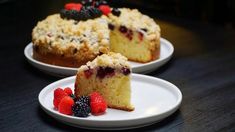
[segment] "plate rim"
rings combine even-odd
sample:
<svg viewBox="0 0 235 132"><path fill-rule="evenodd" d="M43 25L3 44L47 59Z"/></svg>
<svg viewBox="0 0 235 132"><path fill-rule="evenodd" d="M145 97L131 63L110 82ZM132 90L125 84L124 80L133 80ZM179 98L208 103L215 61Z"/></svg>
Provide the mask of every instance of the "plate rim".
<svg viewBox="0 0 235 132"><path fill-rule="evenodd" d="M167 40L163 38L160 38L160 41L163 41L164 45L166 46L168 50L167 55L163 57L156 60L150 62L144 63L138 66L132 66L132 68L133 72L140 73L145 73L153 70L158 68L159 67L163 65L172 57L174 50L174 48L172 44ZM24 52L24 54L28 61L30 61L31 64L35 66L35 65L39 65L37 66L36 67L40 69L39 66L47 67L49 69L60 70L64 70L72 72L73 71L74 73L77 69L78 68L66 67L60 66L48 64L34 59L31 54L32 53L28 53L30 49L31 47L32 49L32 42L31 42L25 47ZM153 68L151 68L147 70L143 70L141 69L146 67L151 67ZM161 63L159 62L163 63L156 67L154 67L157 63ZM50 73L52 71L46 71ZM65 73L63 74L67 76L67 74ZM60 74L62 73L58 73L56 74ZM166 61L164 62L161 61Z"/></svg>
<svg viewBox="0 0 235 132"><path fill-rule="evenodd" d="M132 73L132 78L143 78L148 80L149 79L153 79L165 84L169 86L170 84L170 88L173 89L174 89L173 93L177 92L177 97L178 99L174 105L170 108L163 112L158 114L150 115L142 117L133 118L129 119L107 120L97 120L85 118L81 118L67 115L62 114L50 109L43 105L43 100L42 98L46 91L51 89L50 87L59 83L70 81L71 79L75 79L75 76L68 77L54 82L48 85L41 90L38 96L38 100L41 107L45 112L54 118L60 121L65 122L64 119L72 120L76 120L94 123L94 122L99 123L114 122L116 123L134 121L143 120L143 121L147 119L152 120L155 118L162 116L161 119L154 120L156 121L161 120L167 117L173 113L178 109L182 102L182 94L179 88L173 84L168 81L158 78L145 75L138 74ZM94 128L95 129L107 129L111 127L101 127L87 126L81 126L81 124L79 124L78 127L82 127L84 128L91 127L90 129ZM125 127L115 127L118 129L126 129L130 128L127 126L123 126ZM144 125L141 121L140 123L137 127L139 126L140 127ZM152 124L150 123L154 121L148 121L144 124ZM133 125L129 127L135 127ZM66 121L68 123L72 123L67 121Z"/></svg>

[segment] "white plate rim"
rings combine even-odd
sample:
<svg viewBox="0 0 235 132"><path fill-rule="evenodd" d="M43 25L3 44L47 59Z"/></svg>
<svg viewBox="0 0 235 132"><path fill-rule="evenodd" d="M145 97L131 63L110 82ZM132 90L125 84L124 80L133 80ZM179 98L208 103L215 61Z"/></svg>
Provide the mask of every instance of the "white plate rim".
<svg viewBox="0 0 235 132"><path fill-rule="evenodd" d="M154 70L163 65L168 61L169 61L173 54L174 50L174 48L172 44L167 40L163 38L160 39L162 45L163 43L168 49L168 51L166 56L161 57L158 59L147 63L141 64L138 66L132 66L132 71L135 73L146 73ZM39 67L47 67L49 69L59 70L62 72L58 73L58 75L62 74L63 76L63 72L61 71L66 71L70 73L64 73L65 76L72 73L73 72L75 73L77 70L77 68L66 67L53 65L42 62L36 60L32 57L32 53L29 53L29 50L32 49L32 42L31 42L25 47L24 52L24 54L27 59L31 64L40 69L44 69ZM56 74L56 72L48 71L47 72ZM42 70L44 71L46 70ZM38 66L35 66L36 65Z"/></svg>
<svg viewBox="0 0 235 132"><path fill-rule="evenodd" d="M59 119L62 118L68 118L68 119L84 121L91 122L104 123L112 122L119 123L125 121L125 122L129 122L139 120L139 121L148 119L153 119L157 117L162 116L161 119L159 119L155 121L147 122L144 124L142 123L137 126L133 126L114 127L109 126L105 127L83 126L76 124L74 124L79 126L76 126L81 128L96 129L105 130L112 129L116 129L118 130L123 129L127 129L136 128L144 126L154 124L152 123L157 122L167 117L176 111L179 107L182 101L182 94L180 90L173 84L165 80L158 78L145 75L138 74L132 73L132 78L136 77L148 79L155 79L155 80L170 86L174 91L175 92L176 92L178 100L176 101L175 105L170 108L166 111L158 114L141 117L129 119L121 120L123 119L117 120L93 120L85 118L80 118L62 114L50 109L45 106L44 105L42 97L46 92L48 90L54 85L55 85L60 82L65 82L75 78L75 76L68 77L57 81L50 84L43 88L40 92L38 96L39 103L41 107L44 111L58 120L64 122L64 120ZM65 124L69 124L73 126L72 123L65 121L66 122L68 122Z"/></svg>

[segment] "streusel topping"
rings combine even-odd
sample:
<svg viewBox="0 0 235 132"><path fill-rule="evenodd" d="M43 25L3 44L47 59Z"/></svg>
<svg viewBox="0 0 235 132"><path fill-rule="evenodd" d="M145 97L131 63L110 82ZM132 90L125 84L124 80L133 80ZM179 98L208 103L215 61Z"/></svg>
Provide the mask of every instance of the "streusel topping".
<svg viewBox="0 0 235 132"><path fill-rule="evenodd" d="M33 30L32 36L34 45L43 46L45 50L45 52L52 51L52 48L53 49L58 49L53 51L57 51L59 53L65 53L63 52L69 53L65 50L71 49L71 47L76 49L78 50L85 45L87 45L90 49L94 51L94 53L98 53L99 51L99 46L104 46L108 47L109 43L109 31L107 27L107 22L108 21L103 18L107 16L103 16L99 18L94 19L90 19L86 21L79 21L62 19L59 14L55 14L55 15L48 16L46 19L38 23L36 27Z"/></svg>
<svg viewBox="0 0 235 132"><path fill-rule="evenodd" d="M78 70L78 71L82 71L87 70L90 68L92 69L96 67L109 67L119 69L124 68L122 67L129 68L130 70L130 66L128 62L126 57L125 57L119 53L108 52L107 54L104 54L95 58L92 62L89 62L85 65L81 66Z"/></svg>

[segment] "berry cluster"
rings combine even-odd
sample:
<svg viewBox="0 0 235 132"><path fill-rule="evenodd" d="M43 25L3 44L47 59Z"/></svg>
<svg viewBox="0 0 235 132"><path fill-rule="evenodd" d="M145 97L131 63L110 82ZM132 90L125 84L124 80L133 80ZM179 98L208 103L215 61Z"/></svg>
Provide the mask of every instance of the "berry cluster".
<svg viewBox="0 0 235 132"><path fill-rule="evenodd" d="M108 4L107 6L107 1L103 0L96 0L98 1L92 0L82 0L81 3L69 3L64 6L64 10L63 8L60 13L61 18L65 19L73 19L77 21L91 19L93 19L101 16L102 14L107 15L110 13L111 13L116 16L120 16L121 12L118 8L113 8L112 11Z"/></svg>
<svg viewBox="0 0 235 132"><path fill-rule="evenodd" d="M79 117L85 117L89 116L90 113L94 115L98 115L102 114L106 111L107 107L107 103L106 102L100 94L96 92L91 93L89 96L81 96L77 98L74 95L71 89L71 88L68 87L63 90L62 88L58 88L54 90L54 101L53 99L54 108L58 110L60 113L68 115L73 115Z"/></svg>
<svg viewBox="0 0 235 132"><path fill-rule="evenodd" d="M105 0L100 0L94 1L96 0L82 0L81 3L69 3L64 6L64 10L63 8L60 13L61 18L65 19L73 19L77 21L84 20L93 19L101 16L102 14L107 15L110 13L112 13L117 16L119 16L121 12L116 8L113 8L112 12L109 6Z"/></svg>

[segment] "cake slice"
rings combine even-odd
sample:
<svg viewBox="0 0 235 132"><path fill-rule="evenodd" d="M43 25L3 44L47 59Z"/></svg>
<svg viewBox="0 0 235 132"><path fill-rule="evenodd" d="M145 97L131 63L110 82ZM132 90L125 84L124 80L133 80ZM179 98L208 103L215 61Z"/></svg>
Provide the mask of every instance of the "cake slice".
<svg viewBox="0 0 235 132"><path fill-rule="evenodd" d="M115 52L120 53L126 57L130 60L144 63L147 62L158 59L160 55L160 28L153 19L141 13L136 9L123 8L117 9L118 8L113 8L111 13L108 16L109 25L110 33L110 48L112 52Z"/></svg>
<svg viewBox="0 0 235 132"><path fill-rule="evenodd" d="M104 98L107 101L108 107L127 111L131 111L135 110L131 103L131 97L130 78L131 70L130 66L127 61L127 58L118 53L114 53L110 52L109 53L99 56L91 62L89 62L85 65L81 66L78 70L76 77L75 86L75 95L78 97L84 95L86 96L93 92L99 92Z"/></svg>

